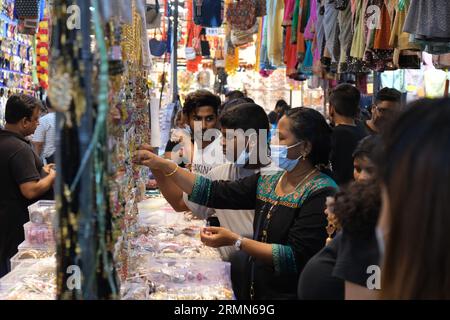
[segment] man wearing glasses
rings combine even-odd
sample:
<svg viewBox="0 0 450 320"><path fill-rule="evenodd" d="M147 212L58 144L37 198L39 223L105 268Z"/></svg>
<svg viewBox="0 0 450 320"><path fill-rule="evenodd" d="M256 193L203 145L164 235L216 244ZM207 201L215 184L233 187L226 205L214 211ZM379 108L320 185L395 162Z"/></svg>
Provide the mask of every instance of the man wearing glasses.
<svg viewBox="0 0 450 320"><path fill-rule="evenodd" d="M383 132L386 127L395 116L400 110L401 102L401 92L395 89L386 87L380 90L377 94L375 99L375 103L372 108L372 114L371 118L364 123L366 131L368 135L373 135L378 134Z"/></svg>

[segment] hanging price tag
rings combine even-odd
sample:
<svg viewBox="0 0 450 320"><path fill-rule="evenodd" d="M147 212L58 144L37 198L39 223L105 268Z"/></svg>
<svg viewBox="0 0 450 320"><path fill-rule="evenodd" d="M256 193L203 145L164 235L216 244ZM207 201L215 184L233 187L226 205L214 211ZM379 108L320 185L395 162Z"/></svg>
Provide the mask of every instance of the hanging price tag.
<svg viewBox="0 0 450 320"><path fill-rule="evenodd" d="M219 28L206 28L206 35L209 36L219 36L224 34L223 31L223 29Z"/></svg>

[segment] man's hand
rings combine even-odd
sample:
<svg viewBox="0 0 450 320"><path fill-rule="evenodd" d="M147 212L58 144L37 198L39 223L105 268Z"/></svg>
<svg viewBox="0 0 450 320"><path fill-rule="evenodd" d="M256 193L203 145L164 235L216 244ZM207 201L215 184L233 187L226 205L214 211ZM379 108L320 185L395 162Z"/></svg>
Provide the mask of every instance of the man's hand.
<svg viewBox="0 0 450 320"><path fill-rule="evenodd" d="M56 174L57 174L55 170L54 169L50 169L49 174L49 175L53 181L53 183L56 178Z"/></svg>
<svg viewBox="0 0 450 320"><path fill-rule="evenodd" d="M45 165L43 168L43 170L46 174L50 174L50 172L55 170L55 164L47 164L49 165Z"/></svg>

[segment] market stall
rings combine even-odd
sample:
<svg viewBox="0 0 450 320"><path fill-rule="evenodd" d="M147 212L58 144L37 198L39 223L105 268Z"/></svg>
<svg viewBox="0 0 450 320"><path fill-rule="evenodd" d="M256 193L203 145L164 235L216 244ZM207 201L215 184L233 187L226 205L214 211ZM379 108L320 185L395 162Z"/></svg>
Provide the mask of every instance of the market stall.
<svg viewBox="0 0 450 320"><path fill-rule="evenodd" d="M133 156L139 146L145 145L163 153L185 96L193 90L206 89L223 96L229 90L240 90L270 113L277 101L284 98L292 107L307 106L326 114L327 90L342 82L353 83L368 97L384 85L408 93L408 99L449 95L450 38L429 32L424 27L432 14L419 15L421 3L401 0L328 1L312 0L171 1L117 0L70 1L66 0L34 1L32 22L20 12L24 1L0 0L0 93L0 106L4 107L4 96L19 92L42 97L48 95L58 112L57 155L58 180L55 188L56 202L38 202L29 208L29 222L24 225L25 242L19 245L17 254L11 258L11 272L0 280L0 299L133 299L146 300L169 299L201 299L230 300L234 298L230 276L230 264L222 261L219 252L202 244L199 234L206 221L192 218L192 214L175 212L157 190L150 190L151 171L133 164ZM74 25L67 23L68 7L78 6Z"/></svg>
<svg viewBox="0 0 450 320"><path fill-rule="evenodd" d="M234 297L230 279L230 264L222 261L218 251L203 245L199 238L200 228L205 225L206 221L193 219L188 213L176 213L160 195L153 192L148 195L148 199L138 203L139 212L133 225L128 226L127 233L120 236L116 245L117 259L121 285L120 298L127 300L229 300ZM53 201L35 203L29 207L30 222L24 225L25 241L18 247L18 252L11 260L12 271L0 281L0 300L53 300L57 298L55 240L56 207Z"/></svg>

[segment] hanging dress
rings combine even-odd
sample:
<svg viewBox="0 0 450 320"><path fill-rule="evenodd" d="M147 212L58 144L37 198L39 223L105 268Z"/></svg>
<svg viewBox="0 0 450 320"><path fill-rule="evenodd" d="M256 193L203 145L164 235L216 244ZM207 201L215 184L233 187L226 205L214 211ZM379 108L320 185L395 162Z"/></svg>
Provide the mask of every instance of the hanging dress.
<svg viewBox="0 0 450 320"><path fill-rule="evenodd" d="M368 4L368 8L371 7L379 8L380 11L375 11L369 19L374 19L371 26L368 30L366 40L366 46L364 59L370 68L375 71L381 72L385 70L392 70L394 66L392 61L393 57L393 50L389 43L389 38L391 31L391 25L389 13L385 5L384 0L369 0ZM373 16L379 14L379 21ZM372 21L367 21L368 25Z"/></svg>
<svg viewBox="0 0 450 320"><path fill-rule="evenodd" d="M334 2L327 1L325 5L325 13L323 22L324 26L325 34L325 46L330 54L332 62L338 62L339 60L340 49L339 44L338 16L338 10L336 10Z"/></svg>
<svg viewBox="0 0 450 320"><path fill-rule="evenodd" d="M284 9L283 26L288 26L292 25L292 21L295 4L295 0L284 0L284 4L285 8Z"/></svg>
<svg viewBox="0 0 450 320"><path fill-rule="evenodd" d="M348 71L348 61L350 53L352 42L353 32L352 17L352 13L350 3L345 10L340 10L338 14L338 24L340 32L339 35L340 51L340 55L338 69L338 73L344 73Z"/></svg>
<svg viewBox="0 0 450 320"><path fill-rule="evenodd" d="M414 42L418 43L422 46L422 50L426 51L433 54L442 54L450 52L450 1L434 0L417 0L415 1L411 1L405 22L403 31L413 34ZM399 3L408 2L410 1L402 0Z"/></svg>
<svg viewBox="0 0 450 320"><path fill-rule="evenodd" d="M282 1L272 0L267 0L267 52L268 58L271 64L277 67L282 66L283 64L282 46L283 42L283 27L282 27L284 8L284 4Z"/></svg>
<svg viewBox="0 0 450 320"><path fill-rule="evenodd" d="M369 72L363 61L365 49L365 36L367 32L366 27L365 13L366 11L368 0L360 0L362 1L357 1L357 5L355 11L354 31L353 36L349 62L349 67L348 71L357 73L362 72Z"/></svg>
<svg viewBox="0 0 450 320"><path fill-rule="evenodd" d="M400 60L404 60L404 55L405 51L416 51L419 55L421 51L421 46L418 44L410 41L410 34L403 31L403 28L409 8L409 1L407 1L401 6L399 6L399 0L394 0L394 18L392 26L390 39L388 44L394 48L393 61L394 66L400 68L405 67L400 64Z"/></svg>

